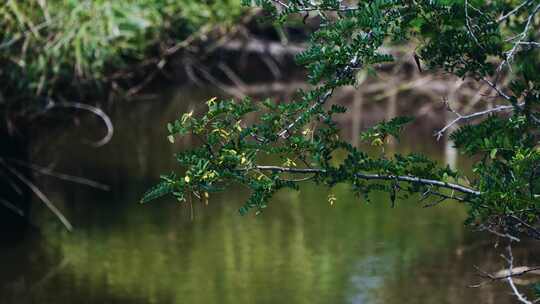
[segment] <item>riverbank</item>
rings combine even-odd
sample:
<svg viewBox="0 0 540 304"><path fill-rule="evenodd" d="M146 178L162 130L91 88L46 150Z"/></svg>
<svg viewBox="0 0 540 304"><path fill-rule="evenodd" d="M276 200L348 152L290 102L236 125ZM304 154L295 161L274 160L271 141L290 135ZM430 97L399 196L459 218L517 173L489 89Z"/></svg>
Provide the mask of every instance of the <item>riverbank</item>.
<svg viewBox="0 0 540 304"><path fill-rule="evenodd" d="M17 1L9 0L0 5L0 63L2 67L0 96L2 101L0 111L13 114L9 116L26 115L43 109L50 99L62 99L79 101L107 97L111 89L120 93L133 87L145 79L144 75L156 68L162 69L166 64L167 57L198 40L207 37L223 35L238 23L243 11L239 0L224 0L208 2L189 0L172 1L168 0L146 0L134 2L101 0L97 1Z"/></svg>

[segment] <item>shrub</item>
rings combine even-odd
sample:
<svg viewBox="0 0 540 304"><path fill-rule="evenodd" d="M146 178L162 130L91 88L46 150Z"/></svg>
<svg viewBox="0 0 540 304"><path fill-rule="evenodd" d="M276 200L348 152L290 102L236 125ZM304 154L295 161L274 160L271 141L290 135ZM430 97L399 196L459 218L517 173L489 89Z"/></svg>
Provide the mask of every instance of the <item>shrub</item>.
<svg viewBox="0 0 540 304"><path fill-rule="evenodd" d="M203 26L228 25L232 24L242 11L238 0L203 1L189 0L143 0L131 1L97 0L93 1L79 0L22 1L6 0L0 6L0 61L2 68L0 75L3 95L11 104L26 110L37 105L32 101L37 97L61 95L73 87L83 87L89 85L92 90L107 85L108 76L159 53L159 48L169 46L182 40Z"/></svg>

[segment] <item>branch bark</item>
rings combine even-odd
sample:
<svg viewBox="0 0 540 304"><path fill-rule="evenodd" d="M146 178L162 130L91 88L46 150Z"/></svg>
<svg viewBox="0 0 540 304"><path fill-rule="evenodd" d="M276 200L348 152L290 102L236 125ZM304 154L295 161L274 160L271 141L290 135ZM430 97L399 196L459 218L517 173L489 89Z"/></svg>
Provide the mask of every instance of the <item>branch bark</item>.
<svg viewBox="0 0 540 304"><path fill-rule="evenodd" d="M371 180L384 180L408 182L441 187L452 190L458 191L462 193L477 196L481 195L481 192L462 185L435 180L422 178L414 176L403 176L360 173L356 173L355 176L360 179ZM274 166L257 165L253 168L264 171L269 171L302 174L322 174L326 173L326 170L317 168L297 168Z"/></svg>

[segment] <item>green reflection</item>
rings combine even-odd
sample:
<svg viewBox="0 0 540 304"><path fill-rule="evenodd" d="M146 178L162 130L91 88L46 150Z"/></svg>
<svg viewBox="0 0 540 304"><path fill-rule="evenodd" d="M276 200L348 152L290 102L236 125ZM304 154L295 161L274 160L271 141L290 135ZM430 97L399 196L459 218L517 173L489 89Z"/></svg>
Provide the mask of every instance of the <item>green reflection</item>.
<svg viewBox="0 0 540 304"><path fill-rule="evenodd" d="M346 187L338 187L332 191L339 199L332 207L326 202L327 190L307 186L301 193L283 192L278 195L267 212L259 216L240 217L235 211L245 197L241 194L214 198L209 207L194 206L195 219L190 219L188 207L162 202L155 206L133 206L117 211L118 224L111 226L88 225L70 234L52 228L45 236L49 244L69 261L69 276L57 278L65 288L73 289L76 298L76 286L125 298L145 299L150 303L162 303L164 297L175 303L345 303L360 299L375 303L377 293L396 273L407 272L410 265L420 257L439 255L455 245L461 239L464 211L457 206L423 209L411 203L402 202L399 207L392 209L384 198L375 198L369 206L351 196ZM96 223L108 210L83 215L97 218ZM232 190L231 194L240 192Z"/></svg>
<svg viewBox="0 0 540 304"><path fill-rule="evenodd" d="M157 128L187 109L198 107L192 101L206 100L213 92L195 92L187 90L164 98L173 102L161 103L147 101L130 105L129 115L120 109L115 110L115 136L110 144L98 151L79 144L81 137L90 137L79 129L62 136L51 135L34 146L35 162L43 164L57 162L63 165L57 170L94 178L112 185L113 193L103 193L86 188L51 182L42 184L44 189L76 226L74 233L66 233L46 211L35 210L36 222L43 230L40 238L28 241L31 254L11 258L14 264L26 265L17 280L27 282L20 288L0 288L0 303L120 303L382 303L477 303L479 298L476 292L460 293L466 288L463 279L474 264L468 260L449 259L467 241L464 226L465 208L450 202L431 208L422 208L416 201L400 202L392 209L386 195L373 196L370 205L354 197L346 186L339 186L332 190L338 200L332 207L326 202L330 190L313 185L304 187L301 192L280 192L261 216L239 216L237 211L248 195L240 189L232 189L219 196L212 197L208 206L196 202L192 207L165 201L144 205L137 204L143 191L153 182L159 173L177 169L171 153L191 143L181 141L173 147L165 140L165 128ZM41 153L43 147L53 146L63 153ZM398 149L409 149L402 142Z"/></svg>

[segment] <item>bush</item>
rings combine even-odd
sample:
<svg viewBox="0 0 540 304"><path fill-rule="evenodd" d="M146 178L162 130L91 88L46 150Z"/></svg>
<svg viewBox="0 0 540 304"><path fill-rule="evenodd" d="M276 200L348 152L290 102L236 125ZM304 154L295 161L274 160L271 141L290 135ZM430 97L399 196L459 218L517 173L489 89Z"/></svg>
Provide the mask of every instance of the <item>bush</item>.
<svg viewBox="0 0 540 304"><path fill-rule="evenodd" d="M242 12L239 0L200 1L194 0L147 0L127 1L105 0L55 0L47 1L31 0L27 1L7 0L0 4L0 62L2 66L0 77L4 97L13 104L17 100L24 103L15 105L27 109L33 105L27 101L32 100L37 96L53 96L67 90L71 87L81 87L89 84L94 88L105 85L108 75L142 61L151 55L159 52L159 48L176 43L204 26L231 25Z"/></svg>

